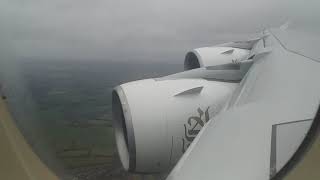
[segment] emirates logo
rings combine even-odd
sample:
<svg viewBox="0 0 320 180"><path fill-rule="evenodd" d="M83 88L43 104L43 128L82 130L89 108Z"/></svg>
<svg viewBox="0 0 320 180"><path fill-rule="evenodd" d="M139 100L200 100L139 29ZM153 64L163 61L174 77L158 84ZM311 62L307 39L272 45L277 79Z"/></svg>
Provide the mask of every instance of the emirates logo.
<svg viewBox="0 0 320 180"><path fill-rule="evenodd" d="M208 108L204 111L200 108L197 109L198 115L199 116L193 116L189 117L186 124L184 124L184 136L182 139L182 152L184 153L196 136L200 131L203 126L208 122L210 118L209 115L209 107L206 107Z"/></svg>

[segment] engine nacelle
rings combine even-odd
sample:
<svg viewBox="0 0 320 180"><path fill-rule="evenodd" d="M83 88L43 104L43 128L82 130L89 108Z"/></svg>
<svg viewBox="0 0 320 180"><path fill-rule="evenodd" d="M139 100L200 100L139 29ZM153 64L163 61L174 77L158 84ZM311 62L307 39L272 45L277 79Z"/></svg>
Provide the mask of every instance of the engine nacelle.
<svg viewBox="0 0 320 180"><path fill-rule="evenodd" d="M195 49L187 53L184 63L184 69L187 70L203 67L215 66L225 64L236 63L247 58L250 52L250 50L237 48L229 47L220 47L214 46L216 47L206 47Z"/></svg>
<svg viewBox="0 0 320 180"><path fill-rule="evenodd" d="M113 120L117 147L123 167L130 172L151 173L164 172L173 166L179 159L200 130L206 122L220 112L234 90L239 84L233 83L210 81L203 79L187 79L165 80L146 79L123 84L115 88L113 92Z"/></svg>

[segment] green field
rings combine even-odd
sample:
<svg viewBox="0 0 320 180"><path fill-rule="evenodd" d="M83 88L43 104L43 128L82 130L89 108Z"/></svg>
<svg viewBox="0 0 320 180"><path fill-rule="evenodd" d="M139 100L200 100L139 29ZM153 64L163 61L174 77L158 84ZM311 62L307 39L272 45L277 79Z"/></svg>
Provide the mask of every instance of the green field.
<svg viewBox="0 0 320 180"><path fill-rule="evenodd" d="M30 60L23 62L23 75L36 107L38 120L35 123L43 130L42 138L49 147L53 157L57 160L59 164L68 169L77 176L77 174L85 174L84 170L90 174L100 174L93 171L105 171L105 173L116 172L112 177L125 177L123 170L115 171L121 167L116 151L112 125L111 106L111 94L113 87L122 83L134 80L159 76L168 74L179 71L180 66L176 65L162 64L144 64L122 63L113 63L101 61L51 61ZM26 134L32 134L32 128L25 128ZM31 136L31 139L26 136L29 142L33 142L38 141ZM95 179L86 177L82 179Z"/></svg>

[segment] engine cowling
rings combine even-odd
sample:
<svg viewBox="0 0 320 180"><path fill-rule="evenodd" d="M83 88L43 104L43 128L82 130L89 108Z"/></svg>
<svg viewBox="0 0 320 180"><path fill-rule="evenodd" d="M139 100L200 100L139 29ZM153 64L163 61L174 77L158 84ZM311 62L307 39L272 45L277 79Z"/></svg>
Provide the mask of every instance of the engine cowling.
<svg viewBox="0 0 320 180"><path fill-rule="evenodd" d="M146 79L123 84L115 88L113 92L113 120L117 147L123 167L130 172L149 173L153 173L164 172L170 168L176 163L200 130L206 122L220 112L234 90L239 85L236 83L231 83L211 81L203 79L187 79L165 80Z"/></svg>
<svg viewBox="0 0 320 180"><path fill-rule="evenodd" d="M250 50L238 48L228 47L219 47L215 46L213 47L208 47L198 48L191 51L187 53L185 58L184 65L184 69L187 70L203 67L215 66L225 64L236 63L247 58L250 53Z"/></svg>

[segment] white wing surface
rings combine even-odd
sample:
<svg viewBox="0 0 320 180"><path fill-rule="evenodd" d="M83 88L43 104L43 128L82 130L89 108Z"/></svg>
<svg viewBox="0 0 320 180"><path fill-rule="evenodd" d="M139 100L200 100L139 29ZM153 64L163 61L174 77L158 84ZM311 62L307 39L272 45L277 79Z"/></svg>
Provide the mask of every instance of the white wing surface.
<svg viewBox="0 0 320 180"><path fill-rule="evenodd" d="M320 95L320 66L318 45L314 41L310 44L306 43L306 39L293 33L280 30L270 30L265 32L265 36L256 44L251 53L255 55L253 64L237 89L225 110L213 119L205 126L169 175L167 180L192 180L196 179L207 180L266 180L271 178L288 163L305 138L312 124L319 105Z"/></svg>

